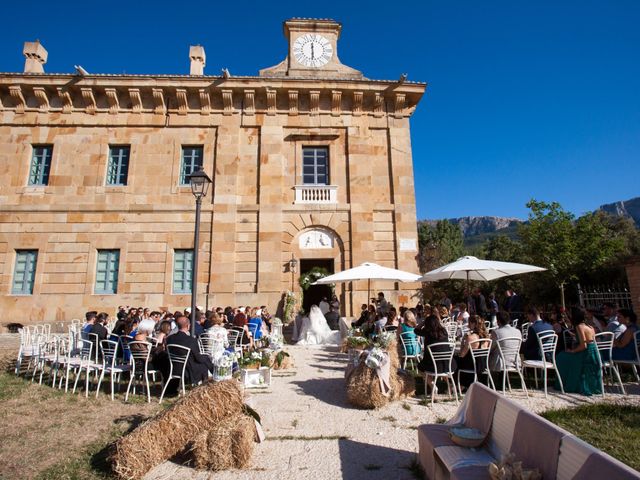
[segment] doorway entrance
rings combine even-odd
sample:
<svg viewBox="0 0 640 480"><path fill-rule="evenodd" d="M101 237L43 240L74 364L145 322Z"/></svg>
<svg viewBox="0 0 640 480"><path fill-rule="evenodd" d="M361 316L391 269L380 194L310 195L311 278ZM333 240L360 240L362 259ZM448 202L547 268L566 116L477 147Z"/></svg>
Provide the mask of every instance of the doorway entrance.
<svg viewBox="0 0 640 480"><path fill-rule="evenodd" d="M309 312L311 305L318 305L323 298L331 299L332 291L331 287L328 285L312 285L304 292L304 296L302 308L307 312ZM300 259L300 269L301 275L308 273L312 269L317 267L326 269L329 275L334 273L334 259Z"/></svg>

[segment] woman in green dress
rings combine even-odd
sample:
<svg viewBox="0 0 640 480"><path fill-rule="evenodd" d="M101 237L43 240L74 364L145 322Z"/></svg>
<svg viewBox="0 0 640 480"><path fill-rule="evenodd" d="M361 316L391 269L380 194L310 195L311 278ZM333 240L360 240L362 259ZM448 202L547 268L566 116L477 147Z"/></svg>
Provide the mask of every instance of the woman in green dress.
<svg viewBox="0 0 640 480"><path fill-rule="evenodd" d="M584 312L578 309L573 309L570 321L575 329L577 346L567 346L564 352L559 352L556 356L558 372L561 377L565 393L578 393L588 396L602 393L602 372L599 354L595 340L595 330L586 324ZM556 389L560 390L560 383L556 380Z"/></svg>

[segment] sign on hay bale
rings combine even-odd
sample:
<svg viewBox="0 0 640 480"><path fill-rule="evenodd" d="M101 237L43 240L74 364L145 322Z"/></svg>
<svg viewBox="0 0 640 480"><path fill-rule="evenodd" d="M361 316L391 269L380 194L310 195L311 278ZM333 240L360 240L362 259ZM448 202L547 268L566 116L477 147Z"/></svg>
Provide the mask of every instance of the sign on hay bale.
<svg viewBox="0 0 640 480"><path fill-rule="evenodd" d="M151 469L184 451L202 434L214 429L225 419L243 414L243 396L238 382L233 380L218 382L210 382L197 387L169 408L150 419L116 442L111 459L114 472L122 479L132 480L141 478Z"/></svg>
<svg viewBox="0 0 640 480"><path fill-rule="evenodd" d="M383 393L380 380L376 370L367 366L365 362L368 353L366 349L361 355L358 364L353 368L348 367L346 374L346 388L348 401L354 406L367 409L375 409L386 405L391 401L413 394L415 390L415 381L411 375L397 373L400 365L397 342L393 340L386 349L390 365L389 370L389 383L390 390L387 394Z"/></svg>

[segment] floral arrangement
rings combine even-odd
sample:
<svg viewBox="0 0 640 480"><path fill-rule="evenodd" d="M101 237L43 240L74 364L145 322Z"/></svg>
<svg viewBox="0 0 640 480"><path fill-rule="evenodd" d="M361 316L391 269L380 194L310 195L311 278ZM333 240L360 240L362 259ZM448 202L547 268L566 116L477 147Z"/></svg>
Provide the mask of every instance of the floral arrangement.
<svg viewBox="0 0 640 480"><path fill-rule="evenodd" d="M349 335L346 339L346 344L348 348L355 349L364 349L370 346L370 341L366 337Z"/></svg>
<svg viewBox="0 0 640 480"><path fill-rule="evenodd" d="M283 312L284 319L284 323L289 324L295 320L296 310L295 312L296 301L297 303L296 295L290 291L286 291L285 294Z"/></svg>
<svg viewBox="0 0 640 480"><path fill-rule="evenodd" d="M277 317L275 317L271 320L271 324L274 325L283 325L283 323L281 319ZM289 293L288 291L287 293Z"/></svg>
<svg viewBox="0 0 640 480"><path fill-rule="evenodd" d="M306 273L301 276L299 280L299 284L301 288L305 291L314 283L318 280L325 277L329 275L329 271L325 268L321 267L314 267Z"/></svg>
<svg viewBox="0 0 640 480"><path fill-rule="evenodd" d="M386 350L390 347L395 339L395 333L391 332L382 332L378 335L377 335L373 343L377 347Z"/></svg>
<svg viewBox="0 0 640 480"><path fill-rule="evenodd" d="M365 364L368 368L375 369L379 368L384 362L387 354L384 350L378 347L373 347L369 352L365 360Z"/></svg>
<svg viewBox="0 0 640 480"><path fill-rule="evenodd" d="M263 359L263 353L256 351L248 353L238 359L238 363L239 367L244 369L251 368L257 368L262 365Z"/></svg>
<svg viewBox="0 0 640 480"><path fill-rule="evenodd" d="M263 336L262 341L263 346L273 350L277 350L281 349L284 342L284 339L282 335L275 333L271 333L273 334Z"/></svg>
<svg viewBox="0 0 640 480"><path fill-rule="evenodd" d="M231 352L225 351L222 356L215 360L216 372L216 379L223 379L227 378L231 376L233 370L233 366L237 359L236 354Z"/></svg>

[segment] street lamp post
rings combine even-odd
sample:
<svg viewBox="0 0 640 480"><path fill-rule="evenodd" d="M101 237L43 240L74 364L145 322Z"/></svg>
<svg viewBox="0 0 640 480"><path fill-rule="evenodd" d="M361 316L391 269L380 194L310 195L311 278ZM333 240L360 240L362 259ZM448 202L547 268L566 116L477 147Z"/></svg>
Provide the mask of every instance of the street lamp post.
<svg viewBox="0 0 640 480"><path fill-rule="evenodd" d="M291 260L288 262L289 270L291 273L291 290L293 293L294 287L294 278L295 274L297 271L297 266L298 262L292 254Z"/></svg>
<svg viewBox="0 0 640 480"><path fill-rule="evenodd" d="M200 222L200 215L202 198L206 197L209 186L213 181L205 172L201 166L199 170L188 176L192 192L196 200L196 211L195 224L194 243L192 273L191 296L191 336L195 337L196 306L197 292L198 262Z"/></svg>

